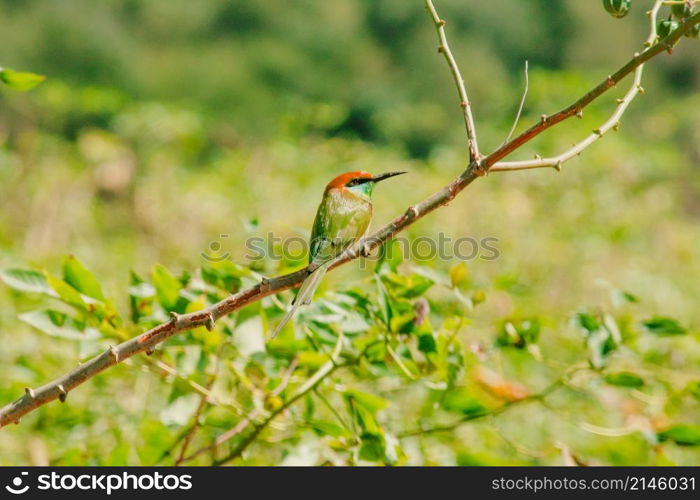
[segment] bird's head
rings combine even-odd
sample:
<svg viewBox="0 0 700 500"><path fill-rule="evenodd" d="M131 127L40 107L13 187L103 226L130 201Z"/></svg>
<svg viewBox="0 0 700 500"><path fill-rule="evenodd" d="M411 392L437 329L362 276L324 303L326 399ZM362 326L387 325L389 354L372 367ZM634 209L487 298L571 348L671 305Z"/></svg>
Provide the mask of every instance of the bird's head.
<svg viewBox="0 0 700 500"><path fill-rule="evenodd" d="M399 175L406 173L401 171L395 172L390 172L374 176L366 171L354 171L342 174L333 179L326 187L326 192L336 189L341 190L348 190L355 194L369 198L371 196L373 189L377 182Z"/></svg>

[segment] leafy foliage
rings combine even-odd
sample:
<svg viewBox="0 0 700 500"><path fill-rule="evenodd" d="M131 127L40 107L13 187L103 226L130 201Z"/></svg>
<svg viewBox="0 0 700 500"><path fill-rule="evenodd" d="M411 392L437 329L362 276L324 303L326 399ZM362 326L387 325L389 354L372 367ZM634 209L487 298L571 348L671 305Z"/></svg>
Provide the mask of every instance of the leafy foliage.
<svg viewBox="0 0 700 500"><path fill-rule="evenodd" d="M609 386L639 390L661 384L663 380L616 368L615 351L632 348L638 336L648 334L627 323L623 335L613 312L577 313L574 321L584 335L568 367L549 373L550 388L537 390L533 381L522 383L506 375L497 365L508 359L508 373L531 365L544 376L548 353L542 322L536 318L506 320L491 330L493 348L467 348L459 339L476 304L464 298L469 291L466 264L460 263L446 275L382 256L375 267L372 281L322 297L303 312L293 328L286 328L279 337L265 344L266 331L283 314L278 301L264 301L220 320L211 333L201 328L178 335L150 358L135 358L138 364L149 370L166 369L169 377L158 414L144 422L159 439L140 447L140 463L166 463L190 432L195 433L194 444L204 446L227 429L242 425L241 437L231 442L231 457L239 457L247 432L244 418L293 412L281 418L298 430L285 440L293 455L295 443L314 441L319 450L313 456L337 463L378 463L390 465L405 464L411 455L404 447L413 436L432 436L432 428L455 433L464 423L499 414L523 402L550 399L565 414L570 399L597 378ZM148 280L132 272L130 289L131 319L122 318L112 307L96 277L74 256L64 258L62 278L32 270L13 269L2 272L3 281L18 293L43 295L54 308L41 308L20 314L21 320L42 333L77 344L83 359L130 335L165 320L169 311L188 312L199 310L227 296L231 285L249 287L258 277L253 271L236 265L216 263L179 278L162 265L155 265ZM678 423L658 432L658 440L692 447L699 444L696 427ZM463 309L459 316L448 313L450 308L429 312L430 292L438 287L452 296L452 301ZM642 323L649 333L676 331L674 320L663 317ZM266 429L257 452L266 456L264 441L274 430ZM686 388L690 395L697 393L696 381ZM395 418L409 411L415 413L414 418ZM640 354L634 363L642 367L645 358ZM313 439L302 430L312 430ZM293 404L302 396L304 404Z"/></svg>

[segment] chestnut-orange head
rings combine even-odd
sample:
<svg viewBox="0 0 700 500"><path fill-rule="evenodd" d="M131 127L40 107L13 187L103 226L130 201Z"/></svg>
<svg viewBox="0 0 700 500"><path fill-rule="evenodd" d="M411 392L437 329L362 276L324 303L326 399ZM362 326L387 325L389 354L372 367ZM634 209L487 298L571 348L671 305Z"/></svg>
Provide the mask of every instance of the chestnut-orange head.
<svg viewBox="0 0 700 500"><path fill-rule="evenodd" d="M337 189L348 189L359 194L370 195L375 184L380 181L399 175L406 173L401 171L384 173L374 176L368 172L364 171L350 171L342 174L336 177L327 184L326 191Z"/></svg>

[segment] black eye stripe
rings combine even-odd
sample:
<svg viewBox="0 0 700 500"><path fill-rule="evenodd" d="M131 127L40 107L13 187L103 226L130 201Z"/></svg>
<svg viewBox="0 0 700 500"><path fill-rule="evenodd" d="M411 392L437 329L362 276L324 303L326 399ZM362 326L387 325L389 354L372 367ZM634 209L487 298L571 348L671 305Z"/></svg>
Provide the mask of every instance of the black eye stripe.
<svg viewBox="0 0 700 500"><path fill-rule="evenodd" d="M351 180L347 183L346 184L347 187L351 187L354 186L368 182L372 180L371 178L358 177Z"/></svg>

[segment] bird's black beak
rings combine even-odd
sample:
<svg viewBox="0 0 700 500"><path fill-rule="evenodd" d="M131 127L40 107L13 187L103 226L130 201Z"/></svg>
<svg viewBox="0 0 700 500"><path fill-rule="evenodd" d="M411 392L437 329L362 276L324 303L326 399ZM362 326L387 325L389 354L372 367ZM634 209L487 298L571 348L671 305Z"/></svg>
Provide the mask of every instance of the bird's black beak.
<svg viewBox="0 0 700 500"><path fill-rule="evenodd" d="M394 172L389 172L374 176L370 179L374 182L377 182L399 175L407 173L408 172L402 171L398 171Z"/></svg>

